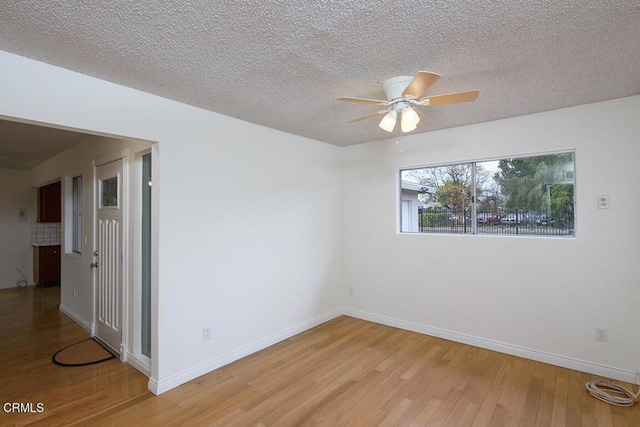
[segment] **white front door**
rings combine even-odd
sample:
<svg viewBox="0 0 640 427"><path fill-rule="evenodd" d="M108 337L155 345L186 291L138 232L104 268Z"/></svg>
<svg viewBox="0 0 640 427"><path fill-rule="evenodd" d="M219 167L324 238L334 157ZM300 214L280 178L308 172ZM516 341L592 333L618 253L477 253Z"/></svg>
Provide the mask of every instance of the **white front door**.
<svg viewBox="0 0 640 427"><path fill-rule="evenodd" d="M97 192L98 192L96 211L96 248L94 260L94 280L96 285L95 326L95 336L119 353L122 337L123 255L123 209L124 199L122 189L122 159L96 167Z"/></svg>

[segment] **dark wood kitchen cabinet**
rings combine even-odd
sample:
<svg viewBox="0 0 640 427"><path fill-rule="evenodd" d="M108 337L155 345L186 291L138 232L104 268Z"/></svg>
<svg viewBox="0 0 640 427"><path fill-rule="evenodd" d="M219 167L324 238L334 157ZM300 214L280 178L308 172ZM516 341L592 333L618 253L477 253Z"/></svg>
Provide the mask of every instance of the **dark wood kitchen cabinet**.
<svg viewBox="0 0 640 427"><path fill-rule="evenodd" d="M60 253L61 245L55 246L34 246L34 282L38 285L43 287L60 285L61 275L61 255Z"/></svg>
<svg viewBox="0 0 640 427"><path fill-rule="evenodd" d="M46 186L40 187L38 193L38 222L45 223L57 223L61 222L61 182L57 182Z"/></svg>

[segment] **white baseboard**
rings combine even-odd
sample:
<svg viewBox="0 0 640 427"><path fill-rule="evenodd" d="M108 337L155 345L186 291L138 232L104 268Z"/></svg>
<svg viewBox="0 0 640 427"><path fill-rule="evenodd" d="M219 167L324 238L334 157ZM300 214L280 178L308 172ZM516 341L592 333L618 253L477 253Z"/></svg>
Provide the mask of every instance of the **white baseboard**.
<svg viewBox="0 0 640 427"><path fill-rule="evenodd" d="M64 314L80 326L85 330L93 337L93 331L92 324L83 319L75 313L68 308L61 304L59 306L59 311Z"/></svg>
<svg viewBox="0 0 640 427"><path fill-rule="evenodd" d="M124 362L130 365L139 371L147 377L151 376L151 369L148 365L137 359L134 355L127 351Z"/></svg>
<svg viewBox="0 0 640 427"><path fill-rule="evenodd" d="M343 309L339 308L270 336L215 358L203 364L166 379L159 382L153 379L149 379L148 387L150 391L157 395L165 392L189 381L242 358L296 335L328 321L343 314Z"/></svg>
<svg viewBox="0 0 640 427"><path fill-rule="evenodd" d="M148 390L149 390L155 395L161 394L159 392L159 386L157 380L150 377L148 383Z"/></svg>
<svg viewBox="0 0 640 427"><path fill-rule="evenodd" d="M639 384L639 379L635 372L616 368L568 357L491 340L483 338L424 325L344 307L342 311L344 315L368 321L440 338L473 346L546 363L603 377L631 383Z"/></svg>
<svg viewBox="0 0 640 427"><path fill-rule="evenodd" d="M8 283L0 284L0 290L7 289L22 289L28 287L32 287L36 286L35 283L32 283L25 286L17 286L16 283L14 283L6 282Z"/></svg>

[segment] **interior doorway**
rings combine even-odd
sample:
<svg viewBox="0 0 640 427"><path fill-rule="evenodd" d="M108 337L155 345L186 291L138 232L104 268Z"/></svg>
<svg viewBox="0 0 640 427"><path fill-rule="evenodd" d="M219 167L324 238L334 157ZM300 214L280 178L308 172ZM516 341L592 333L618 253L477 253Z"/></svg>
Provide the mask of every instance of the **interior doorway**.
<svg viewBox="0 0 640 427"><path fill-rule="evenodd" d="M157 142L68 128L54 123L41 123L22 118L14 123L0 120L0 133L7 129L3 122L21 127L13 133L22 135L28 132L30 138L20 138L20 147L32 154L34 165L49 160L47 167L31 166L30 172L23 178L14 172L7 181L24 183L24 201L16 201L13 205L16 216L25 222L22 233L15 238L34 240L41 238L35 225L37 209L36 199L37 187L57 181L62 181L61 214L59 232L61 262L60 299L59 310L91 334L110 342L110 347L120 353L121 359L149 377L158 373L150 356L157 360L157 328L158 234L159 146ZM98 273L109 262L101 258L109 252L100 250L98 224L98 187L96 177L97 166L104 165L121 158L121 181L117 184L119 195L118 205L121 213L119 241L121 248L112 258L118 260L121 271L116 275L121 284L114 289L102 285L102 301L97 286ZM19 276L23 283L33 284L33 247L29 244L18 262L12 260L10 266L20 268L26 277ZM142 205L142 175L142 158L146 154L144 176L151 175L150 163L153 162L154 188L150 187L150 181L146 179L144 234L142 230L142 212L134 211L136 204ZM46 140L47 146L57 150L53 160L37 158L41 150L28 148L31 140L36 148L40 140ZM106 276L104 284L114 280L113 276ZM118 305L106 303L109 296ZM134 292L140 292L137 300ZM142 282L145 289L142 297ZM136 221L141 222L136 229ZM16 162L22 158L14 157Z"/></svg>

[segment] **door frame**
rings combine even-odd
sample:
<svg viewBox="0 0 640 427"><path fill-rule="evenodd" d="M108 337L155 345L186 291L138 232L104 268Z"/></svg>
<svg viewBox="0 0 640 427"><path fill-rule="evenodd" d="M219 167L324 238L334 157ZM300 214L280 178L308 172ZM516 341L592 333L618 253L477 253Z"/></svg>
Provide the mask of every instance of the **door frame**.
<svg viewBox="0 0 640 427"><path fill-rule="evenodd" d="M128 320L129 304L128 292L129 286L129 235L129 206L130 202L129 197L130 192L129 185L129 165L130 161L129 148L123 150L93 159L92 163L93 171L93 188L94 192L92 225L93 243L92 255L98 250L97 222L99 205L99 187L97 175L97 168L101 166L115 161L122 160L122 182L121 189L122 193L120 198L122 203L122 251L121 268L122 280L120 292L121 298L121 332L119 349L114 349L118 351L121 362L127 362L128 347L127 343L129 319ZM97 304L98 294L96 269L92 273L93 303L92 312L93 310L91 336L95 338L98 310ZM97 261L93 256L93 262Z"/></svg>

